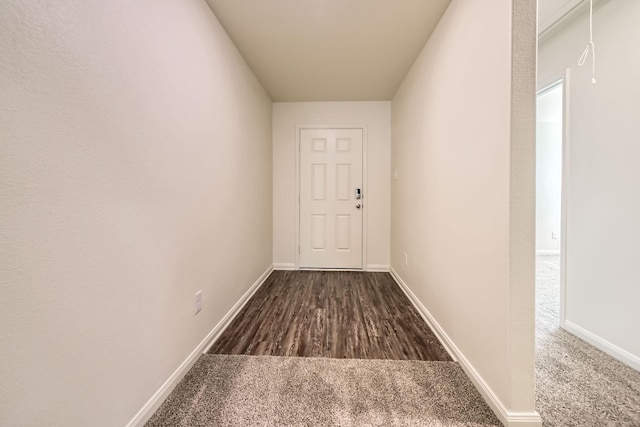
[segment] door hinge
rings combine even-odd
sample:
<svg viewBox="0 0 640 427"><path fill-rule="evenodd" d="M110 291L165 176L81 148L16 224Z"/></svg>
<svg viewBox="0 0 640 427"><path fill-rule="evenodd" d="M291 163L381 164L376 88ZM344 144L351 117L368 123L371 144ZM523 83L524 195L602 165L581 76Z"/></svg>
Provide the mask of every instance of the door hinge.
<svg viewBox="0 0 640 427"><path fill-rule="evenodd" d="M301 254L301 248L299 244L298 247L298 253Z"/></svg>

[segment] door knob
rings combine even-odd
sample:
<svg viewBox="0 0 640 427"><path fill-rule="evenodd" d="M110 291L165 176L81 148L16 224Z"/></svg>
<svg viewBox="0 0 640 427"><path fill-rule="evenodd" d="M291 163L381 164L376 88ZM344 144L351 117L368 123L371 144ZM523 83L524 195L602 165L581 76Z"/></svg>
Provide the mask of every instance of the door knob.
<svg viewBox="0 0 640 427"><path fill-rule="evenodd" d="M358 203L356 206L357 209L360 209L361 207L360 203L359 205Z"/></svg>

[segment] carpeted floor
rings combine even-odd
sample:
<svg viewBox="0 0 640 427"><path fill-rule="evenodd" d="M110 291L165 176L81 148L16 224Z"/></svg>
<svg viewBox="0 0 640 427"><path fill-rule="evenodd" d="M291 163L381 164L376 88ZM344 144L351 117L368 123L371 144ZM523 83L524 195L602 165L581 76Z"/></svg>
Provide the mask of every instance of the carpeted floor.
<svg viewBox="0 0 640 427"><path fill-rule="evenodd" d="M544 255L538 257L536 287L536 408L541 415L545 426L640 426L640 373L616 360L567 332L559 327L559 291L560 275L559 256Z"/></svg>
<svg viewBox="0 0 640 427"><path fill-rule="evenodd" d="M204 354L150 420L146 426L267 426L276 425L299 426L331 425L340 426L497 426L501 425L456 362L447 362L306 358ZM640 426L640 372L634 370L559 328L559 258L555 256L539 256L537 264L536 309L536 408L541 415L545 427L563 426Z"/></svg>
<svg viewBox="0 0 640 427"><path fill-rule="evenodd" d="M146 425L150 427L161 426L434 426L501 426L499 422L480 396L457 363L449 362L307 358L204 354Z"/></svg>

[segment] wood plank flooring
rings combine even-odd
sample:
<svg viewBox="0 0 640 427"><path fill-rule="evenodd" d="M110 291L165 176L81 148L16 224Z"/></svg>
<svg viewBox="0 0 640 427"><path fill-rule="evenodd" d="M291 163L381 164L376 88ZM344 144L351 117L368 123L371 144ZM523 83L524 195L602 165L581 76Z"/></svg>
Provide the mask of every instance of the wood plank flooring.
<svg viewBox="0 0 640 427"><path fill-rule="evenodd" d="M306 271L274 271L212 347L208 353L286 356L405 360L451 361L450 357L399 287L389 273Z"/></svg>

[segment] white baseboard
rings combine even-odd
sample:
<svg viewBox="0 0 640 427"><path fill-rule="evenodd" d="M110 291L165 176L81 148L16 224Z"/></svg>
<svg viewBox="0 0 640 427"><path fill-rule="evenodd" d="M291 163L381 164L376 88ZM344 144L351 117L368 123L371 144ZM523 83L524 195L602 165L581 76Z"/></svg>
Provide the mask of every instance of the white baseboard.
<svg viewBox="0 0 640 427"><path fill-rule="evenodd" d="M531 427L542 427L542 422L540 415L536 411L528 412L519 412L509 411L495 393L442 328L424 305L420 301L402 279L394 268L390 266L390 273L425 321L443 345L454 361L457 361L490 407L502 423L506 426Z"/></svg>
<svg viewBox="0 0 640 427"><path fill-rule="evenodd" d="M369 264L368 263L365 270L369 272L388 272L390 271L390 267L389 265Z"/></svg>
<svg viewBox="0 0 640 427"><path fill-rule="evenodd" d="M389 265L375 264L367 264L363 271L374 272L389 272ZM296 267L294 263L274 263L273 266L274 270L296 270ZM352 269L316 269L319 271L355 271ZM312 268L312 269L304 268L304 270L317 270Z"/></svg>
<svg viewBox="0 0 640 427"><path fill-rule="evenodd" d="M127 427L142 427L151 417L195 363L201 355L207 351L216 341L249 300L265 281L274 269L272 265L263 273L209 333L191 353L186 359L145 404L127 425Z"/></svg>
<svg viewBox="0 0 640 427"><path fill-rule="evenodd" d="M273 269L276 270L296 270L296 267L294 263L274 263L273 265Z"/></svg>
<svg viewBox="0 0 640 427"><path fill-rule="evenodd" d="M520 412L510 411L508 415L507 421L501 420L506 426L523 427L542 427L542 422L541 417L536 411L528 412Z"/></svg>
<svg viewBox="0 0 640 427"><path fill-rule="evenodd" d="M583 328L568 320L565 320L564 325L564 329L614 358L640 372L640 357L634 355L602 338Z"/></svg>

